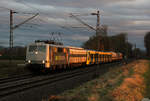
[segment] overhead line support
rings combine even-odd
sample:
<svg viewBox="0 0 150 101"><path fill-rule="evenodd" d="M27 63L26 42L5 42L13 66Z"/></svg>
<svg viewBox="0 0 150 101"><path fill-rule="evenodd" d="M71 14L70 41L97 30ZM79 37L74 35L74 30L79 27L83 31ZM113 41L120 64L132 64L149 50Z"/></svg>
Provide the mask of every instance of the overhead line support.
<svg viewBox="0 0 150 101"><path fill-rule="evenodd" d="M9 45L9 50L10 56L9 54L10 58L10 63L12 59L12 55L13 43L13 30L14 30L22 25L36 17L36 16L40 14L38 13L24 21L17 25L13 26L13 14L15 13L19 13L12 10L10 10L10 32Z"/></svg>

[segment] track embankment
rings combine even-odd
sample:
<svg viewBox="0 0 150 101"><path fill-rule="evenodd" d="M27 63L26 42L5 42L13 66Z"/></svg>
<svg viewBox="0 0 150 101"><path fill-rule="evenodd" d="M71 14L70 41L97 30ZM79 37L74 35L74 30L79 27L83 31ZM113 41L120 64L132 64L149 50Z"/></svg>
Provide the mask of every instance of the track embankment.
<svg viewBox="0 0 150 101"><path fill-rule="evenodd" d="M146 60L137 60L128 64L115 68L110 68L108 72L94 80L88 82L72 90L69 90L59 95L50 95L49 99L43 99L43 101L56 101L54 100L61 101L111 101L142 101L143 98L146 97L145 95L147 87L146 85L147 83L144 75L147 71L148 70L150 61Z"/></svg>

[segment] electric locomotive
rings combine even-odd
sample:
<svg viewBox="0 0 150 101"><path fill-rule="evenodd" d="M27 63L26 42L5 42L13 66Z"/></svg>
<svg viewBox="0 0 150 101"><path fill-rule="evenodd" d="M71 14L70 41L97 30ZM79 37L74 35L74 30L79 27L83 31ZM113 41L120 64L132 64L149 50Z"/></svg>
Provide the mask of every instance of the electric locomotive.
<svg viewBox="0 0 150 101"><path fill-rule="evenodd" d="M48 70L64 69L67 67L71 68L75 68L78 66L84 65L88 65L104 63L108 63L110 62L122 60L122 53L108 52L97 51L91 50L87 50L82 48L76 47L67 46L50 44L45 42L36 42L27 46L26 59L27 67L31 68L29 69L43 70L47 69Z"/></svg>

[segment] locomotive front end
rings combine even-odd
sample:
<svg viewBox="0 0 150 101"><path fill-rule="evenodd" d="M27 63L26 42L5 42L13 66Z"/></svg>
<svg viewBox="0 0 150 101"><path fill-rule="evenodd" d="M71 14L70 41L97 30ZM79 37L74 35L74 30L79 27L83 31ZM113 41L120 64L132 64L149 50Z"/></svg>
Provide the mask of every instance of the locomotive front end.
<svg viewBox="0 0 150 101"><path fill-rule="evenodd" d="M48 52L49 54L48 45L44 44L32 44L27 46L26 59L27 66L32 69L34 68L35 69L40 69L38 68L42 69L46 67L49 67L48 61L49 57L47 56L49 56Z"/></svg>

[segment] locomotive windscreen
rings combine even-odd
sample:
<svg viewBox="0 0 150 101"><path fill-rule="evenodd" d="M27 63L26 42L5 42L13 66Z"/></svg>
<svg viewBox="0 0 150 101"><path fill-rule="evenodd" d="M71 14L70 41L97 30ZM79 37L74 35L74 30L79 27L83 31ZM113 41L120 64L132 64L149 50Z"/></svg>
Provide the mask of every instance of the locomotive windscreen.
<svg viewBox="0 0 150 101"><path fill-rule="evenodd" d="M46 46L42 45L32 45L30 46L29 47L29 52L33 52L38 51L45 52L46 50Z"/></svg>

